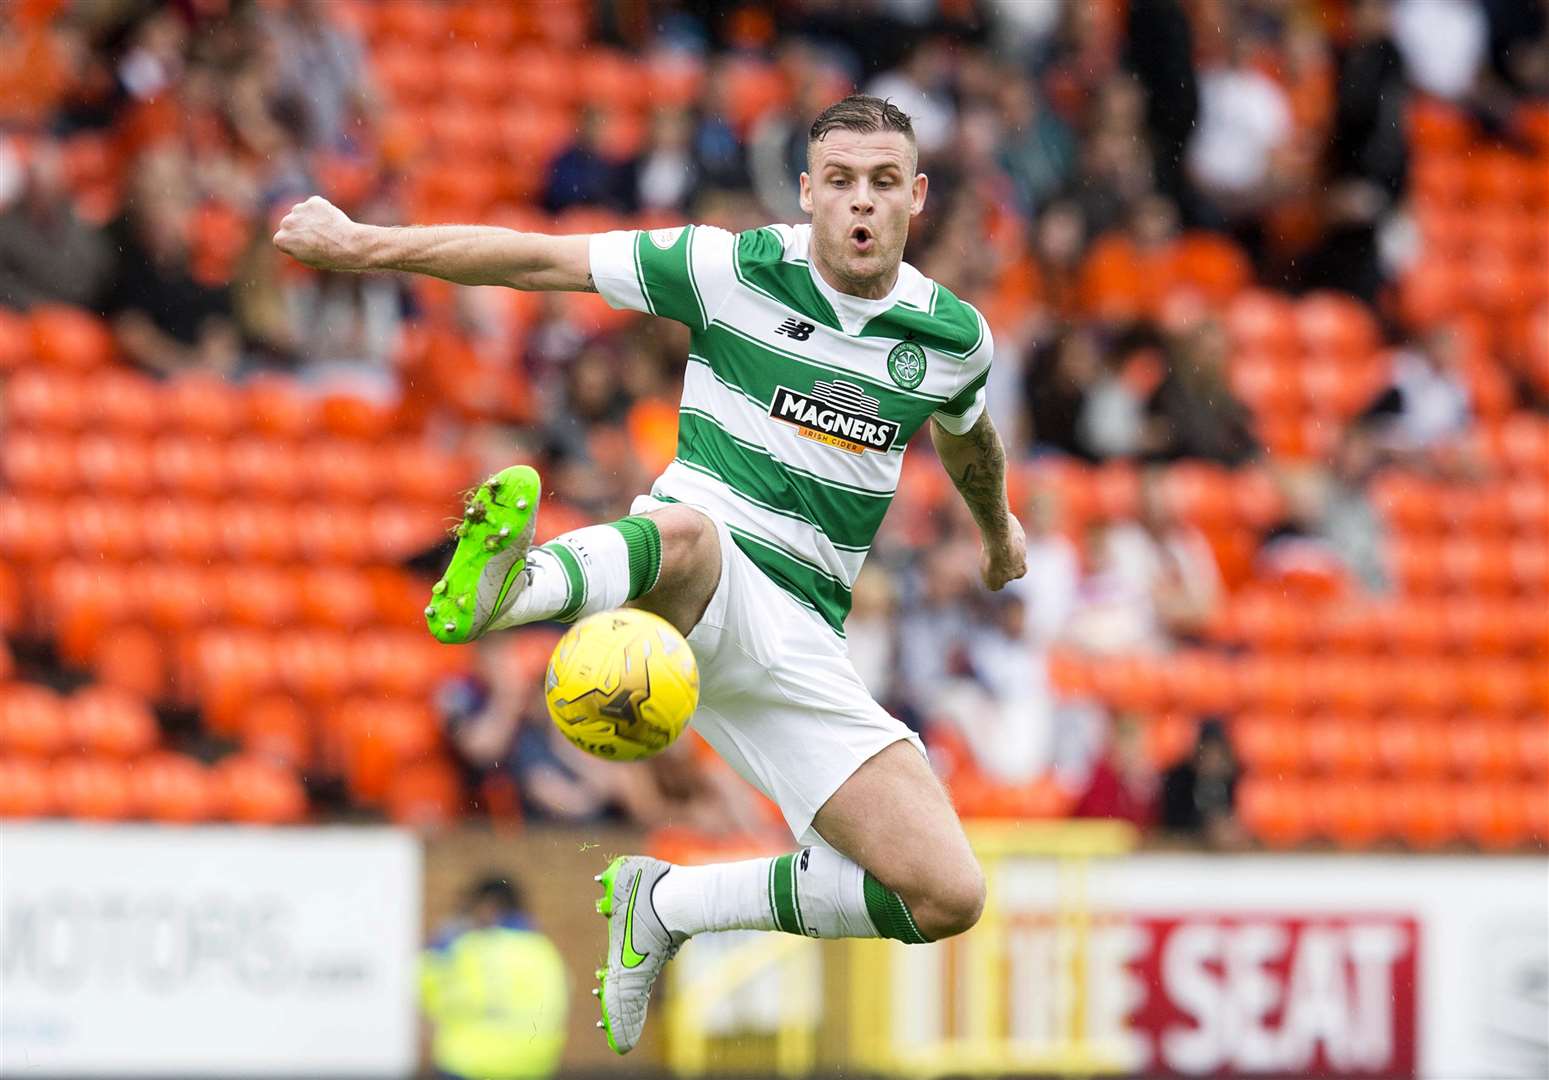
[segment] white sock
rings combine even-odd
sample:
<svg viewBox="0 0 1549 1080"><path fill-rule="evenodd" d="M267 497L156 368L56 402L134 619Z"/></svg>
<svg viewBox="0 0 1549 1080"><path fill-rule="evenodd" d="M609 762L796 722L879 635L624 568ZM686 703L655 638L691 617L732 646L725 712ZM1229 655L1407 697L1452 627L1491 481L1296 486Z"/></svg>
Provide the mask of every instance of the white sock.
<svg viewBox="0 0 1549 1080"><path fill-rule="evenodd" d="M657 914L669 931L691 936L702 932L743 929L776 930L821 938L898 936L902 940L923 941L909 919L900 898L868 876L861 867L828 848L812 847L778 857L702 866L676 866L658 881L652 898ZM908 924L899 922L899 910Z"/></svg>
<svg viewBox="0 0 1549 1080"><path fill-rule="evenodd" d="M545 620L573 621L597 612L614 609L633 598L631 546L616 522L571 531L528 553L525 585L506 610L491 619L490 631Z"/></svg>

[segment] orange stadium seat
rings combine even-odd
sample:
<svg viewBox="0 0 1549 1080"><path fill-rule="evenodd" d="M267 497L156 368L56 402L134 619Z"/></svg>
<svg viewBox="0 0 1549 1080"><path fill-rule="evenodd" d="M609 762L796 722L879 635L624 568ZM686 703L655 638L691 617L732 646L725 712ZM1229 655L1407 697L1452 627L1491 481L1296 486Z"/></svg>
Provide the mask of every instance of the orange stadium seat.
<svg viewBox="0 0 1549 1080"><path fill-rule="evenodd" d="M1446 725L1437 720L1396 716L1378 721L1376 725L1376 752L1385 772L1394 777L1429 778L1439 776L1447 769L1448 749L1446 738Z"/></svg>
<svg viewBox="0 0 1549 1080"><path fill-rule="evenodd" d="M129 779L131 800L136 814L146 819L169 824L197 823L214 819L219 803L215 784L208 769L195 759L182 754L161 752L149 755L135 763Z"/></svg>
<svg viewBox="0 0 1549 1080"><path fill-rule="evenodd" d="M409 765L396 771L389 782L385 802L389 819L400 825L419 828L444 826L453 822L463 809L461 784L455 768L443 760L430 760Z"/></svg>
<svg viewBox="0 0 1549 1080"><path fill-rule="evenodd" d="M223 760L214 768L217 802L225 816L234 822L269 825L293 823L303 819L307 809L306 793L295 774L282 766L246 755L237 755Z"/></svg>
<svg viewBox="0 0 1549 1080"><path fill-rule="evenodd" d="M0 441L0 460L6 480L19 491L58 494L73 488L78 480L71 437L63 433L17 430L7 432Z"/></svg>
<svg viewBox="0 0 1549 1080"><path fill-rule="evenodd" d="M1412 848L1420 850L1435 849L1456 836L1458 829L1456 807L1451 784L1422 780L1392 782L1383 786L1381 800L1385 834L1395 836Z"/></svg>
<svg viewBox="0 0 1549 1080"><path fill-rule="evenodd" d="M293 536L298 554L305 562L352 563L363 561L371 554L374 538L368 530L352 524L367 520L368 515L365 507L346 503L309 501L295 505L292 517ZM359 492L360 497L369 495L369 489Z"/></svg>
<svg viewBox="0 0 1549 1080"><path fill-rule="evenodd" d="M286 563L295 557L297 550L290 507L287 503L274 503L236 498L223 501L215 510L220 528L223 552L236 563Z"/></svg>
<svg viewBox="0 0 1549 1080"><path fill-rule="evenodd" d="M1365 780L1344 777L1334 780L1322 780L1308 786L1307 795L1316 832L1344 849L1367 849L1383 835L1386 824L1382 804L1383 792L1381 786Z"/></svg>
<svg viewBox="0 0 1549 1080"><path fill-rule="evenodd" d="M1542 714L1535 714L1511 726L1510 731L1515 744L1514 756L1517 766L1523 775L1549 781L1549 719Z"/></svg>
<svg viewBox="0 0 1549 1080"><path fill-rule="evenodd" d="M215 584L220 591L223 611L238 623L245 626L267 629L288 625L295 619L299 609L299 583L291 571L270 567L244 565L227 567L219 575Z"/></svg>
<svg viewBox="0 0 1549 1080"><path fill-rule="evenodd" d="M12 372L20 370L24 363L33 359L31 332L25 314L0 306L0 372Z"/></svg>
<svg viewBox="0 0 1549 1080"><path fill-rule="evenodd" d="M159 741L159 732L156 718L144 700L118 687L90 686L71 694L62 704L72 744L86 753L109 758L129 759L148 753Z"/></svg>
<svg viewBox="0 0 1549 1080"><path fill-rule="evenodd" d="M135 809L130 787L130 767L118 759L90 756L61 758L50 767L49 778L53 802L64 816L81 819L115 821L131 817Z"/></svg>
<svg viewBox="0 0 1549 1080"><path fill-rule="evenodd" d="M93 432L80 436L74 447L77 474L88 487L104 492L136 496L146 494L153 486L148 443L136 434L114 434Z"/></svg>
<svg viewBox="0 0 1549 1080"><path fill-rule="evenodd" d="M1368 308L1353 298L1337 293L1313 293L1297 302L1295 315L1297 331L1303 349L1310 355L1348 361L1356 361L1370 354L1377 346L1379 339L1375 322Z"/></svg>
<svg viewBox="0 0 1549 1080"><path fill-rule="evenodd" d="M323 703L337 698L354 687L346 635L332 630L304 628L285 632L277 636L274 642L275 671L281 685L308 701Z"/></svg>
<svg viewBox="0 0 1549 1080"><path fill-rule="evenodd" d="M53 756L66 750L69 744L69 734L62 705L58 694L46 687L34 684L14 682L0 685L0 752L41 757Z"/></svg>
<svg viewBox="0 0 1549 1080"><path fill-rule="evenodd" d="M566 130L573 131L567 109L580 93L580 86L573 73L572 58L568 53L537 43L529 43L517 47L510 55L510 74L513 99L537 113L553 117L561 114L553 110L557 106L563 106L567 115Z"/></svg>
<svg viewBox="0 0 1549 1080"><path fill-rule="evenodd" d="M1455 774L1470 780L1480 780L1493 784L1518 772L1518 744L1515 734L1515 723L1508 721L1495 721L1466 718L1450 722L1444 730L1449 769Z"/></svg>
<svg viewBox="0 0 1549 1080"><path fill-rule="evenodd" d="M49 771L47 763L37 758L0 754L0 819L38 818L52 814L54 807L53 793L49 780Z"/></svg>
<svg viewBox="0 0 1549 1080"><path fill-rule="evenodd" d="M1287 357L1299 350L1295 305L1283 295L1265 290L1249 289L1238 294L1229 305L1226 318L1227 327L1235 345L1240 351Z"/></svg>
<svg viewBox="0 0 1549 1080"><path fill-rule="evenodd" d="M304 621L322 626L350 629L368 625L376 615L376 602L371 581L364 572L351 567L315 566L303 570L300 579L300 617Z"/></svg>
<svg viewBox="0 0 1549 1080"><path fill-rule="evenodd" d="M242 711L238 722L239 734L244 752L253 757L277 762L295 770L305 770L313 760L313 739L309 715L300 703L291 695L271 694L253 700Z"/></svg>
<svg viewBox="0 0 1549 1080"><path fill-rule="evenodd" d="M163 559L205 563L212 559L219 549L221 524L216 505L198 499L183 497L155 499L142 504L142 531L147 549L154 556Z"/></svg>
<svg viewBox="0 0 1549 1080"><path fill-rule="evenodd" d="M32 352L39 361L52 368L82 370L101 369L111 364L116 351L111 331L101 319L81 309L57 305L42 305L32 309L29 318Z"/></svg>
<svg viewBox="0 0 1549 1080"><path fill-rule="evenodd" d="M1319 716L1308 722L1306 729L1306 750L1308 763L1314 771L1343 778L1366 776L1376 772L1379 760L1378 735L1375 727L1362 716L1336 713Z"/></svg>
<svg viewBox="0 0 1549 1080"><path fill-rule="evenodd" d="M440 743L440 733L435 717L427 707L412 702L387 698L355 699L342 713L340 736L343 742L345 774L352 794L363 803L377 804L385 797L392 775L400 766L423 759L432 754Z"/></svg>
<svg viewBox="0 0 1549 1080"><path fill-rule="evenodd" d="M223 462L233 487L247 495L286 500L296 499L308 490L311 479L311 462L302 450L290 441L266 436L244 436L233 441L224 448Z"/></svg>
<svg viewBox="0 0 1549 1080"><path fill-rule="evenodd" d="M1313 832L1308 791L1304 783L1250 775L1239 782L1236 798L1238 816L1249 831L1267 846L1274 848L1293 847L1309 839Z"/></svg>
<svg viewBox="0 0 1549 1080"><path fill-rule="evenodd" d="M375 48L372 55L372 71L393 103L398 105L435 99L440 94L442 70L436 54L421 45L397 44ZM436 5L409 2L404 6L422 9L433 9Z"/></svg>
<svg viewBox="0 0 1549 1080"><path fill-rule="evenodd" d="M1236 756L1248 771L1255 774L1276 777L1299 774L1307 769L1309 748L1306 729L1302 722L1271 712L1250 712L1237 715L1229 724L1229 733Z"/></svg>
<svg viewBox="0 0 1549 1080"><path fill-rule="evenodd" d="M253 377L245 386L246 423L256 432L279 439L297 440L314 433L319 410L318 402L294 380L274 375Z"/></svg>
<svg viewBox="0 0 1549 1080"><path fill-rule="evenodd" d="M229 479L223 464L222 444L205 435L169 433L160 436L151 443L150 466L154 481L168 494L212 497L227 494Z"/></svg>
<svg viewBox="0 0 1549 1080"><path fill-rule="evenodd" d="M22 429L77 429L85 422L90 394L84 378L72 372L56 371L40 367L26 367L14 373L4 385L4 402L8 423Z"/></svg>
<svg viewBox="0 0 1549 1080"><path fill-rule="evenodd" d="M525 29L520 5L493 4L472 0L452 5L449 17L449 29L455 37L483 50L496 51L509 49L519 38Z"/></svg>
<svg viewBox="0 0 1549 1080"><path fill-rule="evenodd" d="M88 420L92 426L116 431L149 434L162 428L164 398L159 384L147 376L133 371L111 368L90 374L90 390L86 404Z"/></svg>
<svg viewBox="0 0 1549 1080"><path fill-rule="evenodd" d="M1467 784L1452 788L1450 795L1458 829L1465 838L1484 848L1492 850L1508 850L1523 844L1531 835L1530 814L1524 787L1514 784Z"/></svg>
<svg viewBox="0 0 1549 1080"><path fill-rule="evenodd" d="M162 392L165 416L172 425L194 436L228 438L244 425L246 418L242 392L230 382L215 375L181 374L168 382Z"/></svg>
<svg viewBox="0 0 1549 1080"><path fill-rule="evenodd" d="M99 643L91 663L93 673L101 684L122 689L145 700L159 700L166 694L168 675L165 651L161 638L146 627L118 625Z"/></svg>

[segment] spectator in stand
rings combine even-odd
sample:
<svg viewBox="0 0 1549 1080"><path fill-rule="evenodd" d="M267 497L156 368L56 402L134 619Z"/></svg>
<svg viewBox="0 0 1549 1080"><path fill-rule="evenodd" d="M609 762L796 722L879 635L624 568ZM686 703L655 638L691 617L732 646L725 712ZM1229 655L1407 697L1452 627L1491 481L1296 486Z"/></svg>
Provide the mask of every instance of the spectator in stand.
<svg viewBox="0 0 1549 1080"><path fill-rule="evenodd" d="M1000 165L1013 184L1021 214L1031 220L1065 186L1073 169L1077 153L1076 141L1068 126L1044 104L1034 80L1027 76L1008 72L999 94L1002 134L997 156Z"/></svg>
<svg viewBox="0 0 1549 1080"><path fill-rule="evenodd" d="M1458 332L1442 326L1398 351L1393 357L1391 383L1366 410L1363 418L1370 426L1384 455L1403 464L1420 467L1443 466L1449 450L1467 433L1472 420L1468 388L1458 371Z"/></svg>
<svg viewBox="0 0 1549 1080"><path fill-rule="evenodd" d="M1026 394L1032 437L1037 447L1062 453L1086 461L1097 460L1081 430L1088 399L1100 376L1102 361L1095 336L1091 330L1079 326L1066 328L1060 337L1039 347L1029 365Z"/></svg>
<svg viewBox="0 0 1549 1080"><path fill-rule="evenodd" d="M196 201L186 158L179 149L169 148L150 152L140 160L133 177L125 215L110 228L118 257L101 306L111 319L120 349L132 363L164 377L198 368L226 376L235 374L241 355L230 290L227 286L206 284L196 278L191 263L192 211Z"/></svg>
<svg viewBox="0 0 1549 1080"><path fill-rule="evenodd" d="M1385 532L1380 518L1366 491L1379 458L1373 431L1368 423L1359 422L1348 431L1336 449L1330 467L1283 467L1275 474L1286 504L1286 516L1265 534L1254 562L1255 576L1279 582L1282 587L1320 594L1339 589L1352 580L1374 594L1388 590L1391 579L1385 556Z"/></svg>
<svg viewBox="0 0 1549 1080"><path fill-rule="evenodd" d="M1334 124L1329 147L1329 168L1334 178L1365 180L1395 197L1401 190L1407 173L1408 150L1405 140L1402 113L1408 98L1403 59L1391 36L1391 3L1387 0L1356 0L1351 13L1351 40L1337 58Z"/></svg>
<svg viewBox="0 0 1549 1080"><path fill-rule="evenodd" d="M1081 407L1077 435L1090 458L1097 460L1135 457L1152 446L1157 425L1147 419L1147 404L1158 388L1166 368L1165 344L1159 332L1149 324L1141 323L1124 330L1111 348L1101 373L1091 386Z"/></svg>
<svg viewBox="0 0 1549 1080"><path fill-rule="evenodd" d="M660 109L653 115L646 147L632 166L634 191L633 201L642 211L665 211L677 214L686 214L702 178L693 151L694 130L691 117L683 109Z"/></svg>
<svg viewBox="0 0 1549 1080"><path fill-rule="evenodd" d="M1090 235L1099 235L1122 224L1129 216L1135 204L1154 189L1155 179L1151 155L1144 131L1145 98L1139 84L1129 75L1117 74L1108 80L1095 98L1089 128L1081 142L1080 163L1072 196L1079 204Z"/></svg>
<svg viewBox="0 0 1549 1080"><path fill-rule="evenodd" d="M1276 165L1293 140L1293 118L1289 101L1282 87L1250 63L1248 34L1227 33L1228 61L1202 69L1199 76L1199 119L1187 152L1188 173L1212 208L1217 223L1238 223L1276 197L1284 186Z"/></svg>
<svg viewBox="0 0 1549 1080"><path fill-rule="evenodd" d="M1392 8L1391 32L1412 83L1425 92L1447 100L1463 100L1476 89L1489 44L1489 25L1482 6L1475 0L1455 0L1449 3L1437 4L1428 0L1399 0Z"/></svg>
<svg viewBox="0 0 1549 1080"><path fill-rule="evenodd" d="M1157 474L1146 475L1141 486L1140 520L1117 525L1108 532L1109 562L1115 572L1128 579L1135 589L1148 595L1163 633L1173 641L1198 638L1218 611L1224 587L1209 543L1198 529L1177 517L1169 505Z"/></svg>
<svg viewBox="0 0 1549 1080"><path fill-rule="evenodd" d="M1204 319L1178 337L1170 357L1169 371L1149 402L1148 459L1166 463L1183 459L1198 459L1233 466L1243 465L1258 455L1261 449L1253 433L1251 413L1234 395L1227 380L1226 366L1229 343L1223 327L1213 319Z"/></svg>
<svg viewBox="0 0 1549 1080"><path fill-rule="evenodd" d="M573 206L596 206L627 212L634 210L634 194L630 180L631 170L606 149L606 114L595 108L588 108L582 114L576 140L551 162L543 204L550 213L557 213Z"/></svg>
<svg viewBox="0 0 1549 1080"><path fill-rule="evenodd" d="M1080 559L1074 545L1059 529L1061 509L1058 495L1052 490L1038 490L1030 497L1024 522L1027 542L1027 575L1007 586L1023 598L1030 647L1039 652L1046 652L1062 635L1076 604L1080 579Z"/></svg>
<svg viewBox="0 0 1549 1080"><path fill-rule="evenodd" d="M470 887L460 919L440 931L423 955L420 982L421 1005L434 1033L430 1052L440 1076L449 1080L538 1080L555 1074L565 1045L568 1004L568 982L564 962L552 942L535 929L518 887L505 874L490 874Z"/></svg>
<svg viewBox="0 0 1549 1080"><path fill-rule="evenodd" d="M894 697L894 676L897 648L896 634L897 600L895 587L887 571L874 562L869 562L861 571L852 589L852 607L846 622L846 637L850 659L873 698L886 706Z"/></svg>
<svg viewBox="0 0 1549 1080"><path fill-rule="evenodd" d="M918 717L929 714L936 704L936 694L951 672L952 659L964 643L970 623L965 605L971 589L970 571L973 565L938 556L921 560L917 568L912 597L906 600L899 623L898 666L899 692L911 715Z"/></svg>
<svg viewBox="0 0 1549 1080"><path fill-rule="evenodd" d="M379 106L369 79L362 42L352 30L336 22L324 0L285 0L265 7L262 27L279 60L278 89L284 94L304 101L307 119L305 127L311 148L340 151L360 148L374 125Z"/></svg>
<svg viewBox="0 0 1549 1080"><path fill-rule="evenodd" d="M940 37L927 37L917 43L897 68L879 75L864 92L888 100L910 116L921 158L929 158L946 149L952 139L957 119L957 112L952 90L952 56L947 42Z"/></svg>
<svg viewBox="0 0 1549 1080"><path fill-rule="evenodd" d="M82 222L75 212L64 178L60 153L53 143L41 140L33 146L31 158L24 171L18 166L22 178L19 192L8 205L0 194L0 306L23 310L45 303L87 304L97 296L109 266L109 253L101 233Z"/></svg>
<svg viewBox="0 0 1549 1080"><path fill-rule="evenodd" d="M1202 841L1210 847L1227 850L1242 847L1245 837L1235 812L1235 794L1240 771L1233 755L1223 722L1218 719L1208 719L1201 723L1192 754L1166 771L1163 777L1160 824L1165 829L1180 836Z"/></svg>
<svg viewBox="0 0 1549 1080"><path fill-rule="evenodd" d="M1152 653L1166 650L1169 642L1159 618L1150 584L1116 561L1121 551L1111 540L1120 526L1110 522L1095 523L1086 531L1083 555L1085 567L1079 586L1074 609L1064 631L1064 640L1075 647L1094 654Z"/></svg>
<svg viewBox="0 0 1549 1080"><path fill-rule="evenodd" d="M1111 721L1102 756L1098 759L1071 814L1078 818L1106 818L1126 821L1141 829L1148 829L1156 823L1161 791L1160 779L1147 754L1143 721L1135 717L1121 714Z"/></svg>
<svg viewBox="0 0 1549 1080"><path fill-rule="evenodd" d="M1177 0L1136 0L1128 5L1124 62L1145 90L1146 123L1159 190L1181 206L1188 194L1183 165L1187 144L1193 133L1199 113L1199 90L1195 74L1193 32L1186 12Z"/></svg>

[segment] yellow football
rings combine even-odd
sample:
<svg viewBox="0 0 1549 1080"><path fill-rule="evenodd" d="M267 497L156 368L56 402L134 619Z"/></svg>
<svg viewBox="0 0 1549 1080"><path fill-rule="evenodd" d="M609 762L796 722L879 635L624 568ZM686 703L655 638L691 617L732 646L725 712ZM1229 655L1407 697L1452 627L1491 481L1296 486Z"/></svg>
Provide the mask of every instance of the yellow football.
<svg viewBox="0 0 1549 1080"><path fill-rule="evenodd" d="M556 645L546 673L545 692L549 714L563 735L584 751L604 759L622 761L644 759L661 751L678 737L691 718L699 697L699 674L693 652L682 635L663 618L637 609L619 609L591 615L572 626Z"/></svg>

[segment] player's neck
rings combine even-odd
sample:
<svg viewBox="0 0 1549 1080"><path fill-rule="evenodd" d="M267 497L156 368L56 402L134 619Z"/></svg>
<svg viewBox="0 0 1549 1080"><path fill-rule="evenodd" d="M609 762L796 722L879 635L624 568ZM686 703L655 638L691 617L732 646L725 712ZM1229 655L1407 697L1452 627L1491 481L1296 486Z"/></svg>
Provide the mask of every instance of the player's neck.
<svg viewBox="0 0 1549 1080"><path fill-rule="evenodd" d="M888 273L869 279L853 279L840 274L827 265L821 254L814 250L812 254L811 263L824 282L839 293L869 300L883 299L892 291L898 280L899 266L895 264Z"/></svg>

